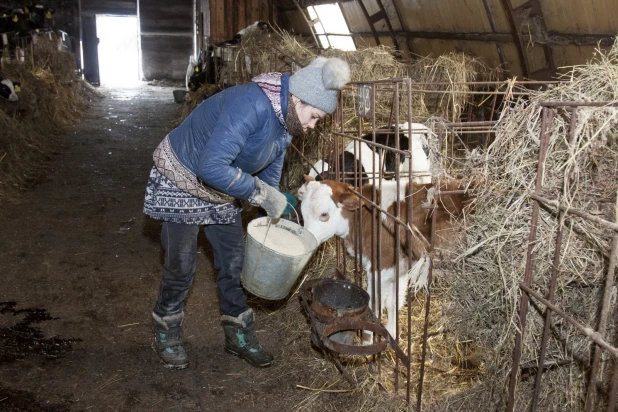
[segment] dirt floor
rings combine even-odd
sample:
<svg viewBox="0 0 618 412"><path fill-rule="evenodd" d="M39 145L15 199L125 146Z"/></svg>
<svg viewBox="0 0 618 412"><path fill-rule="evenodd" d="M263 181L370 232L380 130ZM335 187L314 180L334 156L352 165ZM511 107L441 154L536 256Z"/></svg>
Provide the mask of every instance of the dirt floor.
<svg viewBox="0 0 618 412"><path fill-rule="evenodd" d="M191 367L182 371L166 370L151 348L151 312L157 293L162 257L159 242L160 224L142 214L143 197L153 149L172 128L181 107L173 102L171 87L144 86L133 89L118 90L100 89L105 98L93 103L84 120L60 137L60 144L49 163L46 177L34 187L22 192L16 204L0 205L1 248L0 325L0 411L141 411L162 410L211 411L315 410L332 411L359 410L359 398L335 368L310 346L310 333L296 302L268 305L252 300L257 313L258 335L263 344L274 351L277 359L272 367L259 370L224 352L211 252L202 236L196 280L186 305L185 336ZM299 388L329 388L333 393Z"/></svg>

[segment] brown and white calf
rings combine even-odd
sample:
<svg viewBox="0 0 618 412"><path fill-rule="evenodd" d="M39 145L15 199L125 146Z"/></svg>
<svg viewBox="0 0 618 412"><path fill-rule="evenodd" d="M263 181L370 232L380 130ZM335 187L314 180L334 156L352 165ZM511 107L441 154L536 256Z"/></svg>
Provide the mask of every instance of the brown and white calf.
<svg viewBox="0 0 618 412"><path fill-rule="evenodd" d="M351 191L352 187L345 183L327 180L316 181L311 177L305 175L305 182L298 191L305 228L315 235L320 244L335 236L343 238L346 249L350 255L355 256L355 245L359 245L358 236L362 241L361 260L367 275L368 293L371 300L373 284L372 273L375 268L378 234L373 216L372 207ZM427 202L428 194L433 192L431 184L413 184L412 206L413 224L409 225L412 230L410 249L405 228L400 228L400 248L398 261L396 256L396 223L383 212L378 215L381 222L380 238L381 244L380 264L381 294L381 308L387 311L387 323L386 328L391 335L396 338L396 314L403 305L408 287L412 287L415 291L427 287L427 280L430 263L428 254L431 229L431 209L420 206ZM382 181L381 188L377 190L375 203L395 217L395 209L399 209L398 218L407 225L407 203L410 199L407 195L407 183L402 183L398 186L396 181ZM451 218L459 216L469 195L462 193L441 195L437 202L436 233L452 230ZM455 181L439 185L442 191L461 189L461 182ZM366 199L372 199L373 186L369 183L358 190ZM408 270L408 249L412 251L412 267ZM363 334L363 343L368 343L372 340L371 334ZM362 220L354 217L358 210L362 215ZM399 294L396 298L396 279L399 284ZM399 267L399 278L395 279L397 274L396 267ZM397 191L399 191L399 202L397 202Z"/></svg>

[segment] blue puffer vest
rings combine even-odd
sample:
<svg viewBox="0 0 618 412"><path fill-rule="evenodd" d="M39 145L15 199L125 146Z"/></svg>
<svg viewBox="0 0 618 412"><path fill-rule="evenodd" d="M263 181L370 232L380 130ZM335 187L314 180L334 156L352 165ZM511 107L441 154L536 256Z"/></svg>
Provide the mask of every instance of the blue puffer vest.
<svg viewBox="0 0 618 412"><path fill-rule="evenodd" d="M283 160L291 138L279 121L267 96L257 84L253 83L232 87L212 96L197 106L191 114L175 129L169 135L171 145L178 159L191 171L208 186L239 199L247 199L255 189L255 182L252 176L256 176L269 185L278 188L283 166ZM284 120L287 114L289 74L281 77L281 103Z"/></svg>

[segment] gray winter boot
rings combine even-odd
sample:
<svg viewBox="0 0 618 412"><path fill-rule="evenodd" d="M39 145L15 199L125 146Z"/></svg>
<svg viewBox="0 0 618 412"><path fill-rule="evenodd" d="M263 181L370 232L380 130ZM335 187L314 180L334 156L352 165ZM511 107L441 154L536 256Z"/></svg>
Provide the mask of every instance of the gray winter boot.
<svg viewBox="0 0 618 412"><path fill-rule="evenodd" d="M168 316L162 318L153 313L154 338L152 347L164 363L166 368L179 369L185 369L188 365L188 358L182 346L182 325L184 313Z"/></svg>
<svg viewBox="0 0 618 412"><path fill-rule="evenodd" d="M248 309L237 317L222 315L221 322L225 335L225 350L248 361L252 366L259 367L265 367L270 365L273 360L273 356L260 345L255 334L255 323L254 325L255 316L252 309Z"/></svg>

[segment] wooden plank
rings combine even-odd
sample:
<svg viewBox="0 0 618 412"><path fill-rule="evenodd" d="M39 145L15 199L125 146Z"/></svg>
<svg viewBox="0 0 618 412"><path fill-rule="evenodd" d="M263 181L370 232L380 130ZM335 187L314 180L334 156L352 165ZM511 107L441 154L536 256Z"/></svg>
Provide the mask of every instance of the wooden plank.
<svg viewBox="0 0 618 412"><path fill-rule="evenodd" d="M568 0L568 6L561 0L540 0L544 12L546 24L549 31L556 31L586 34L593 33L618 33L618 20L616 12L617 4L615 0Z"/></svg>
<svg viewBox="0 0 618 412"><path fill-rule="evenodd" d="M260 0L259 7L259 20L265 21L269 21L268 10L268 0Z"/></svg>
<svg viewBox="0 0 618 412"><path fill-rule="evenodd" d="M481 32L487 32L491 31L491 27L487 18L483 3L481 0L466 0L448 1L444 0L430 1L405 1L399 0L397 4L401 14L402 26L417 31Z"/></svg>
<svg viewBox="0 0 618 412"><path fill-rule="evenodd" d="M237 4L237 14L238 26L237 31L238 31L250 25L253 22L248 22L246 18L246 12L245 12L247 4L247 1L243 0L244 1L238 1Z"/></svg>
<svg viewBox="0 0 618 412"><path fill-rule="evenodd" d="M580 46L569 45L565 46L554 46L554 59L559 72L565 72L570 69L563 66L579 65L587 63L592 57L594 52L595 52L596 46L592 45L588 46Z"/></svg>
<svg viewBox="0 0 618 412"><path fill-rule="evenodd" d="M259 14L260 12L259 10L260 0L251 0L251 6L252 4L251 11L251 20L249 21L253 22L259 20L260 20Z"/></svg>
<svg viewBox="0 0 618 412"><path fill-rule="evenodd" d="M223 19L224 15L223 10L225 0L211 0L211 35L214 43L217 43L226 40L224 36L223 29Z"/></svg>
<svg viewBox="0 0 618 412"><path fill-rule="evenodd" d="M224 26L225 24L224 33L225 39L232 39L235 33L234 28L234 20L233 20L235 4L234 0L225 0L224 13Z"/></svg>

